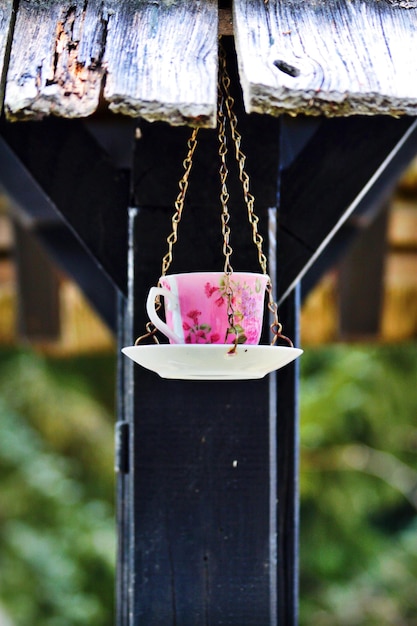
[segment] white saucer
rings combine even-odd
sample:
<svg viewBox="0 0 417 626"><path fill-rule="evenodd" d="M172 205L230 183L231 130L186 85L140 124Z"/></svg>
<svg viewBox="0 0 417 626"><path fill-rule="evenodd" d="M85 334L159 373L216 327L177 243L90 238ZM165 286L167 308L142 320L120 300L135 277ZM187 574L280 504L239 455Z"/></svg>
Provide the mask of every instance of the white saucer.
<svg viewBox="0 0 417 626"><path fill-rule="evenodd" d="M122 349L123 353L137 363L146 368L157 373L163 378L173 379L208 380L258 379L275 370L280 368L294 360L304 352L297 348L263 345L239 345L234 354L230 354L233 345L218 344L196 345L153 344L155 345L131 346Z"/></svg>

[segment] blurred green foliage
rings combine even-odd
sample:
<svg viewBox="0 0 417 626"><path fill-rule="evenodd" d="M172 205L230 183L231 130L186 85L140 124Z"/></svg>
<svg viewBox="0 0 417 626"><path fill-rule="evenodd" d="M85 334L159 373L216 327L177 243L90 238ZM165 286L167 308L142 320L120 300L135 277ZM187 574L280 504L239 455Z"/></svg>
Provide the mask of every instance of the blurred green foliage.
<svg viewBox="0 0 417 626"><path fill-rule="evenodd" d="M301 394L301 593L300 622L302 626L412 626L417 624L417 344L393 346L336 346L306 351L301 360L302 373Z"/></svg>
<svg viewBox="0 0 417 626"><path fill-rule="evenodd" d="M302 370L301 393L301 491L300 626L417 626L417 344L397 346L335 346L306 350L300 362ZM111 626L114 622L114 576L115 550L113 445L115 362L113 355L55 360L28 352L2 351L0 355L0 622L2 606L16 626Z"/></svg>
<svg viewBox="0 0 417 626"><path fill-rule="evenodd" d="M43 625L48 626L111 626L114 622L114 573L115 551L113 440L115 370L113 357L82 358L62 360L48 359L29 352L3 352L0 358L0 604L15 626Z"/></svg>

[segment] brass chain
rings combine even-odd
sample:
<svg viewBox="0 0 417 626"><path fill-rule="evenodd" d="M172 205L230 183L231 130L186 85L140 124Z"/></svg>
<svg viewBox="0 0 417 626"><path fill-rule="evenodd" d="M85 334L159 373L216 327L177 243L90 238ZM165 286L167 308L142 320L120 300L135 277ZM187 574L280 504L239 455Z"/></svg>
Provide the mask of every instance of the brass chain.
<svg viewBox="0 0 417 626"><path fill-rule="evenodd" d="M227 186L227 182L228 171L226 159L228 150L225 128L224 98L219 82L218 95L218 113L217 111L220 167L219 171L221 187L220 196L220 200L222 208L221 220L223 240L224 267L225 293L227 300L227 306L228 326L225 338L225 343L227 343L228 335L233 333L235 336L234 345L236 350L238 335L234 321L233 294L233 290L230 281L230 276L234 272L230 261L233 250L230 244L230 228L229 224L230 218L230 214L228 208L229 195Z"/></svg>
<svg viewBox="0 0 417 626"><path fill-rule="evenodd" d="M254 213L254 204L255 198L250 192L250 180L248 175L245 170L246 157L241 148L241 136L237 129L237 118L233 110L234 104L234 99L230 93L230 78L227 69L225 51L220 41L219 46L219 72L220 76L219 81L220 89L224 95L223 97L227 113L231 135L235 148L235 156L239 170L239 178L242 185L243 195L247 210L248 219L252 229L253 241L258 251L258 260L263 274L267 275L267 258L263 251L263 238L258 230L259 217ZM267 287L268 299L268 310L272 313L273 321L270 326L273 337L271 345L275 344L278 338L285 340L292 347L293 345L290 339L282 334L282 325L279 321L278 316L278 307L273 296L272 284L269 277Z"/></svg>
<svg viewBox="0 0 417 626"><path fill-rule="evenodd" d="M194 128L187 143L188 151L187 155L183 162L184 173L179 182L180 191L175 202L175 211L172 217L172 233L167 237L168 251L162 259L162 270L161 275L165 276L172 262L173 254L173 247L178 239L178 226L181 220L183 211L185 198L189 183L189 177L193 162L192 160L197 144L197 138L198 128Z"/></svg>
<svg viewBox="0 0 417 626"><path fill-rule="evenodd" d="M224 273L232 273L233 271L230 260L233 250L230 244L230 225L229 227L230 216L227 204L230 196L229 195L226 182L228 174L228 170L226 160L226 156L228 151L225 131L224 100L220 92L219 94L218 107L218 128L219 154L221 163L219 172L221 187L220 198L222 209L221 219L223 240L223 252L225 260L224 265Z"/></svg>
<svg viewBox="0 0 417 626"><path fill-rule="evenodd" d="M219 49L218 125L219 154L221 163L219 171L221 187L220 198L222 209L221 222L222 226L225 284L225 292L228 304L227 310L229 327L226 333L225 344L230 332L235 335L234 345L230 352L235 352L238 342L238 334L234 323L233 292L230 280L233 270L230 259L233 252L230 242L230 216L228 208L229 195L227 185L228 170L226 159L228 153L225 121L227 116L230 129L231 137L235 147L235 156L239 170L239 178L242 185L244 199L247 209L248 219L252 229L252 238L258 252L258 258L263 274L267 275L267 258L263 251L263 238L258 231L259 218L254 211L254 197L250 192L250 181L245 169L246 157L241 149L241 136L237 129L237 119L233 110L234 100L230 93L230 79L226 66L226 54L220 42ZM172 231L167 238L168 250L162 260L162 270L161 275L165 277L173 259L173 247L178 239L178 226L181 220L193 161L193 157L197 144L197 138L198 128L194 128L187 143L188 153L183 162L184 173L179 182L180 191L175 202L175 211L172 217ZM273 297L271 279L267 284L267 291L269 299L268 308L273 316L273 323L269 326L274 337L270 345L274 345L278 338L285 340L292 346L291 340L281 334L282 326L278 319L278 307ZM151 337L157 344L156 329L150 321L146 326L147 333L136 340L135 345L144 339ZM158 301L157 309L162 305Z"/></svg>
<svg viewBox="0 0 417 626"><path fill-rule="evenodd" d="M178 184L179 184L180 191L175 202L175 211L172 217L172 231L167 238L168 250L162 260L162 268L161 275L165 276L172 262L173 256L173 247L178 239L178 226L181 220L183 211L185 198L189 183L189 177L193 162L192 160L197 144L197 138L198 128L194 128L187 143L188 149L187 155L183 162L184 173ZM144 340L152 338L155 343L159 343L156 334L157 330L152 322L146 323L146 333L136 339L135 346ZM161 304L159 296L157 296L155 310L160 310Z"/></svg>
<svg viewBox="0 0 417 626"><path fill-rule="evenodd" d="M147 339L152 338L155 344L159 344L159 341L156 335L158 329L156 328L152 322L148 322L145 327L145 328L147 332L137 338L134 345L136 346L140 344L143 340ZM159 302L159 307L155 307L157 311L160 307L160 303Z"/></svg>
<svg viewBox="0 0 417 626"><path fill-rule="evenodd" d="M219 53L221 84L225 97L225 102L231 134L235 147L235 155L239 170L239 176L242 186L244 199L247 209L249 224L251 225L253 234L253 241L257 248L258 252L258 260L263 273L267 275L267 259L262 248L263 238L258 231L259 218L254 211L254 205L255 197L249 192L250 185L250 181L245 169L246 156L241 149L241 136L237 129L237 119L233 109L234 105L234 100L230 93L230 79L226 65L226 57L224 49L220 43Z"/></svg>

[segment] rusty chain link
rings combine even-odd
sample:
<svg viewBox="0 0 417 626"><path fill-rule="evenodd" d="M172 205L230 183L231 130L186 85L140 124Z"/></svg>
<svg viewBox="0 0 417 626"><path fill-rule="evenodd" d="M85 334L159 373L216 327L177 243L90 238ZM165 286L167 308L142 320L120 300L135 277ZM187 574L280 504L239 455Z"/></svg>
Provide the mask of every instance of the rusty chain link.
<svg viewBox="0 0 417 626"><path fill-rule="evenodd" d="M226 159L228 150L227 145L224 107L225 103L219 79L218 90L218 109L217 113L220 167L219 171L221 187L220 200L222 208L221 220L223 240L223 244L225 284L225 294L227 298L227 308L228 326L225 339L226 344L229 334L235 334L234 347L232 352L236 350L238 335L235 325L234 318L233 295L233 290L230 281L230 277L233 271L230 259L233 252L230 242L230 228L229 223L230 219L230 215L227 204L229 199L229 195L227 187L227 182L228 171Z"/></svg>
<svg viewBox="0 0 417 626"><path fill-rule="evenodd" d="M162 266L161 275L165 276L172 262L173 256L173 247L178 239L178 226L181 220L183 211L185 198L189 183L189 177L193 162L192 160L197 144L197 138L198 128L194 128L187 144L188 148L188 152L186 157L183 161L184 174L178 183L180 190L175 202L175 211L172 217L172 231L167 238L168 250L162 260ZM146 323L146 333L136 339L135 346L146 339L152 338L155 343L159 343L156 334L157 330L152 322ZM159 296L157 296L155 310L160 310L161 304Z"/></svg>
<svg viewBox="0 0 417 626"><path fill-rule="evenodd" d="M184 206L185 199L189 183L189 177L193 162L192 160L197 144L197 138L198 128L194 128L187 143L188 151L187 155L183 162L184 173L179 182L180 191L175 202L175 212L172 217L172 233L167 237L168 251L162 259L162 270L161 275L165 276L172 262L173 254L173 247L178 239L178 226L181 220Z"/></svg>
<svg viewBox="0 0 417 626"><path fill-rule="evenodd" d="M263 251L263 238L258 230L259 217L254 213L254 204L255 198L250 192L250 180L245 168L246 157L241 148L241 136L237 129L237 118L233 110L234 104L234 100L230 93L230 78L227 70L226 61L226 53L220 41L219 44L219 88L224 94L223 98L226 108L229 124L231 136L235 147L235 156L239 170L239 178L242 185L244 201L247 209L248 221L252 228L252 235L253 241L258 251L258 260L263 274L267 275L267 258ZM279 321L278 316L278 306L274 299L272 285L270 278L268 277L267 289L268 297L268 310L272 313L273 321L270 326L273 337L271 345L275 344L278 338L282 339L293 346L291 340L282 334L282 325Z"/></svg>
<svg viewBox="0 0 417 626"><path fill-rule="evenodd" d="M252 227L253 241L257 248L258 252L258 260L263 273L267 274L267 259L262 248L263 238L258 231L259 218L254 212L254 205L255 197L249 192L250 185L250 181L245 169L246 156L241 149L241 136L237 129L237 119L233 109L234 105L234 100L230 93L230 78L227 69L225 52L223 47L220 43L219 50L220 74L221 87L224 93L228 119L232 138L235 148L235 156L239 170L239 176L242 186L244 199L247 209L249 223Z"/></svg>

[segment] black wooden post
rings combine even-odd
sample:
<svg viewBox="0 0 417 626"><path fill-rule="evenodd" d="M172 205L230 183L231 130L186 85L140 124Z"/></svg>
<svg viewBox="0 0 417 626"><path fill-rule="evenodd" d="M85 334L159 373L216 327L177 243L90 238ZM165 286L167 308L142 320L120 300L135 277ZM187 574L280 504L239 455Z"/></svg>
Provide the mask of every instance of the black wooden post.
<svg viewBox="0 0 417 626"><path fill-rule="evenodd" d="M129 464L126 517L122 527L130 534L129 541L121 543L130 553L124 557L130 568L125 588L125 600L130 607L129 625L190 624L227 624L231 626L296 624L296 542L297 526L295 476L297 469L296 422L294 418L295 366L289 366L285 373L258 381L208 382L168 381L129 363L128 369L134 368L134 386L129 427L132 447ZM152 219L149 210L132 210L131 226L134 242L131 252L137 267L147 266L143 256L145 245L137 241ZM139 275L133 282L130 303L142 305L148 288ZM139 309L136 316L143 323L143 314Z"/></svg>
<svg viewBox="0 0 417 626"><path fill-rule="evenodd" d="M298 464L299 458L298 391L300 361L294 363L276 372L277 380L276 434L277 450L277 484L278 502L277 553L278 625L298 625L298 546L299 524L299 498L298 483L299 469ZM285 330L293 339L295 345L299 345L300 285L298 285L281 306L281 318L285 325Z"/></svg>
<svg viewBox="0 0 417 626"><path fill-rule="evenodd" d="M296 489L297 455L295 410L296 365L290 365L287 373L254 381L168 381L126 360L120 372L124 400L119 407L124 420L118 427L120 447L119 508L120 540L118 626L197 626L201 625L256 626L297 625L296 549L297 518ZM146 293L158 280L176 194L189 130L142 124L134 171L136 207L130 210L129 231L129 292L121 342L130 343L144 330ZM209 131L201 134L172 271L222 270L217 147L216 134ZM248 168L266 241L269 209L276 206L279 157L279 122L265 116L240 117ZM235 249L233 264L235 269L259 272L238 184L231 182L232 245ZM292 299L280 315L289 333L294 332L297 310ZM128 462L122 452L127 448Z"/></svg>
<svg viewBox="0 0 417 626"><path fill-rule="evenodd" d="M129 622L130 605L129 601L130 557L131 551L130 546L132 534L129 522L129 515L131 500L129 496L129 486L131 482L129 478L129 418L132 414L131 405L132 388L131 379L133 372L132 365L121 355L120 348L132 341L132 318L129 314L127 307L127 299L119 293L117 310L118 320L118 329L117 344L119 349L117 366L117 421L115 427L115 460L116 482L116 513L117 547L116 592L116 626L126 626Z"/></svg>

